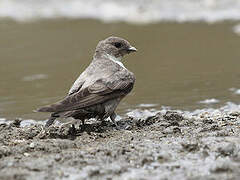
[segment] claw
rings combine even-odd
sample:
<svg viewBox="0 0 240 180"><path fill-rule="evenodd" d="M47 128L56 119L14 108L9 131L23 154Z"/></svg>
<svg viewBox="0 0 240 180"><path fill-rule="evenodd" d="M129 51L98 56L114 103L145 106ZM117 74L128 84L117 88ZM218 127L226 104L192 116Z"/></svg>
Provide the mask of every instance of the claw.
<svg viewBox="0 0 240 180"><path fill-rule="evenodd" d="M120 130L120 126L118 126L117 122L115 120L116 116L117 116L115 112L113 112L113 113L110 117L112 121L116 127L117 130Z"/></svg>

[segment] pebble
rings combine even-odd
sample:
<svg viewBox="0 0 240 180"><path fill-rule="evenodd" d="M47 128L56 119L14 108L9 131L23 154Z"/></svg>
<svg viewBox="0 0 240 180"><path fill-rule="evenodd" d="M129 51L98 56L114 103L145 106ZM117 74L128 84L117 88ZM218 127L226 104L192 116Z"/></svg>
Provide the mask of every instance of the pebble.
<svg viewBox="0 0 240 180"><path fill-rule="evenodd" d="M35 143L33 142L31 143L30 143L29 147L32 148L36 147L35 146Z"/></svg>
<svg viewBox="0 0 240 180"><path fill-rule="evenodd" d="M23 155L27 157L31 156L30 155L29 153L24 153Z"/></svg>

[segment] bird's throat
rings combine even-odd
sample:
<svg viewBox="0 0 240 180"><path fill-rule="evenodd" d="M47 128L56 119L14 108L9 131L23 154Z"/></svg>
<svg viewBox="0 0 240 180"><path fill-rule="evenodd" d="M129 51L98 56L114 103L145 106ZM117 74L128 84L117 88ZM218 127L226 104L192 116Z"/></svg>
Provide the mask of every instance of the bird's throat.
<svg viewBox="0 0 240 180"><path fill-rule="evenodd" d="M106 57L114 62L118 64L122 67L125 68L125 67L121 61L122 59L122 57L119 57L117 58L111 55L107 54L106 53Z"/></svg>

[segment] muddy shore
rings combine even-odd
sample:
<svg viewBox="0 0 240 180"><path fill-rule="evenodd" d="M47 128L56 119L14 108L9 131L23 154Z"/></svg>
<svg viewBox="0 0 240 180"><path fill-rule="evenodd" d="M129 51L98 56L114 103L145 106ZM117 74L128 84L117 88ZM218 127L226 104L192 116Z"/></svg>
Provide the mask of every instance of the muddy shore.
<svg viewBox="0 0 240 180"><path fill-rule="evenodd" d="M32 123L31 125L23 126L21 120L15 120L10 123L0 123L0 180L51 179L164 179L238 179L240 175L240 112L219 112L214 115L204 111L194 115L188 115L183 112L168 111L157 113L156 115L143 118L125 118L117 122L121 129L116 129L112 123L107 121L103 123L91 121L84 127L76 128L56 124L47 129L45 133L42 133L43 125L36 123Z"/></svg>

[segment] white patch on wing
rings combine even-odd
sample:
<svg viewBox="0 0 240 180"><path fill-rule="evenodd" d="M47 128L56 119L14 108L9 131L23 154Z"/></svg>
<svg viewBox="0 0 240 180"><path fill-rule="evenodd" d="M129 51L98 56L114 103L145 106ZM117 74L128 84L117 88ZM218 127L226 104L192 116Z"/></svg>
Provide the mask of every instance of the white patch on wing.
<svg viewBox="0 0 240 180"><path fill-rule="evenodd" d="M122 57L119 57L117 58L111 55L107 54L106 53L107 58L108 58L114 62L118 64L122 67L126 69L122 62L121 63Z"/></svg>

